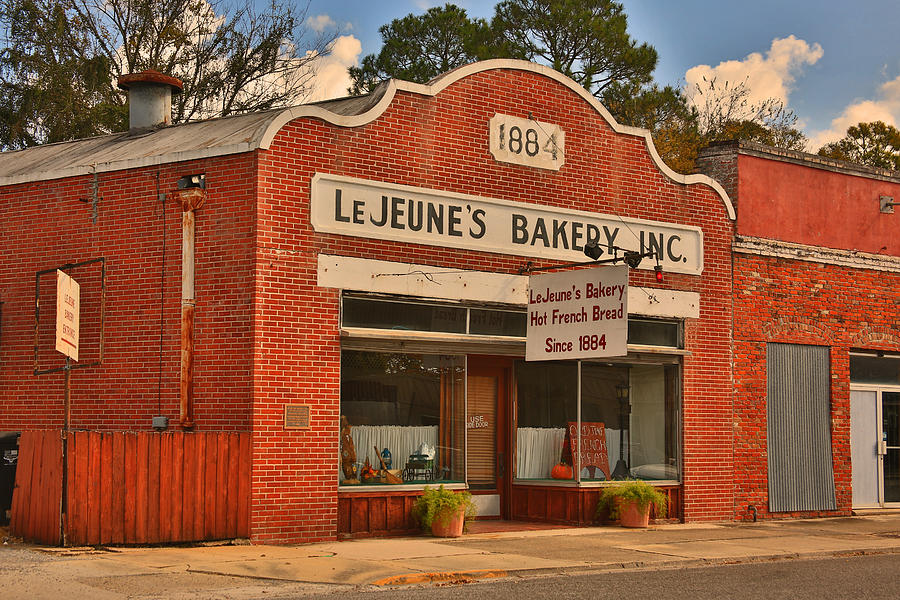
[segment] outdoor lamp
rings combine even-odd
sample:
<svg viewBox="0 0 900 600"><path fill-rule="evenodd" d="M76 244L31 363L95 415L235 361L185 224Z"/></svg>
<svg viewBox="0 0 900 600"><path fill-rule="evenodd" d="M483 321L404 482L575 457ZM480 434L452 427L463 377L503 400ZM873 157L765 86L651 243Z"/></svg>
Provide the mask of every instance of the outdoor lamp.
<svg viewBox="0 0 900 600"><path fill-rule="evenodd" d="M598 260L601 255L603 254L603 250L599 246L597 240L590 240L585 244L584 249L584 254L593 260Z"/></svg>
<svg viewBox="0 0 900 600"><path fill-rule="evenodd" d="M616 387L616 396L619 402L619 458L611 475L611 479L626 479L629 475L629 470L624 457L625 446L624 441L625 417L630 412L629 399L629 386L626 384L618 384Z"/></svg>

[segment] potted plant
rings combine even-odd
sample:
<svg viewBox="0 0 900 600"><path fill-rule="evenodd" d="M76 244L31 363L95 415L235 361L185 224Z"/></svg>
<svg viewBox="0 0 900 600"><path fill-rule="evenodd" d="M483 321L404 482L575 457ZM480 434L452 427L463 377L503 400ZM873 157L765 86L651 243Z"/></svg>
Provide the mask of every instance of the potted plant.
<svg viewBox="0 0 900 600"><path fill-rule="evenodd" d="M465 522L474 518L477 513L471 494L465 491L459 492L447 490L442 483L438 488L426 487L423 494L418 498L413 508L414 514L424 530L430 530L435 537L459 537L462 533Z"/></svg>
<svg viewBox="0 0 900 600"><path fill-rule="evenodd" d="M608 513L610 519L618 519L621 526L626 527L647 527L649 522L649 516L651 504L656 510L656 515L664 515L668 503L666 495L657 488L641 480L629 480L619 481L602 489L597 508L597 517L601 516L604 512Z"/></svg>

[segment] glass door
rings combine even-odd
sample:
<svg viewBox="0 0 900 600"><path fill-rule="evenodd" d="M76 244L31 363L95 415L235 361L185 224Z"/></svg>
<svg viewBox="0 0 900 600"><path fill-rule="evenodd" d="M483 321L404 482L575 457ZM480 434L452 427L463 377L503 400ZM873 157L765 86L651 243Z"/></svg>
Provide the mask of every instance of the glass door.
<svg viewBox="0 0 900 600"><path fill-rule="evenodd" d="M900 391L877 389L861 390L851 390L851 449L852 471L852 504L854 508L879 507L887 505L900 506Z"/></svg>
<svg viewBox="0 0 900 600"><path fill-rule="evenodd" d="M882 416L881 423L882 427L882 442L881 447L883 470L884 499L885 503L900 503L900 392L888 391L881 392Z"/></svg>
<svg viewBox="0 0 900 600"><path fill-rule="evenodd" d="M856 508L877 507L881 506L880 481L880 462L878 450L878 391L869 391L851 390L850 402L851 406L851 454L852 476L852 506Z"/></svg>
<svg viewBox="0 0 900 600"><path fill-rule="evenodd" d="M466 397L466 479L469 489L473 494L480 515L487 517L505 517L505 500L508 477L508 454L506 450L507 425L506 413L509 361L494 359L490 357L476 357L470 356L468 360Z"/></svg>

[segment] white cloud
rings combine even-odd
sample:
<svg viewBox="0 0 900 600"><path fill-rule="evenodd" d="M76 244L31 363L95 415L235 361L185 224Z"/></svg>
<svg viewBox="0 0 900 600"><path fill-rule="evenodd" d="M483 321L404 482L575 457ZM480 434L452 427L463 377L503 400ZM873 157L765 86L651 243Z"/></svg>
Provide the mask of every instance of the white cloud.
<svg viewBox="0 0 900 600"><path fill-rule="evenodd" d="M337 38L330 47L330 54L314 59L311 64L314 74L310 84L312 92L307 101L317 101L346 96L351 83L348 71L348 67L358 65L359 57L362 51L361 42L352 35L344 35Z"/></svg>
<svg viewBox="0 0 900 600"><path fill-rule="evenodd" d="M316 32L318 33L322 33L327 29L332 29L336 27L335 21L327 14L323 14L321 15L311 16L306 19L306 25Z"/></svg>
<svg viewBox="0 0 900 600"><path fill-rule="evenodd" d="M750 93L748 99L749 103L754 104L773 97L787 105L794 81L806 65L815 64L823 55L823 49L818 43L810 44L791 35L786 38L774 39L769 49L764 55L757 52L750 54L742 60L733 60L721 62L717 66L699 65L688 70L685 75L689 95L695 89L695 85L702 84L704 76L707 80L715 78L720 85L726 82L736 85L745 81Z"/></svg>
<svg viewBox="0 0 900 600"><path fill-rule="evenodd" d="M897 126L900 121L900 76L883 84L879 89L877 99L873 100L866 99L857 101L847 106L840 115L831 121L830 127L826 130L818 132L811 136L810 147L815 150L828 143L842 138L849 127L861 122L869 122L879 120L891 125Z"/></svg>

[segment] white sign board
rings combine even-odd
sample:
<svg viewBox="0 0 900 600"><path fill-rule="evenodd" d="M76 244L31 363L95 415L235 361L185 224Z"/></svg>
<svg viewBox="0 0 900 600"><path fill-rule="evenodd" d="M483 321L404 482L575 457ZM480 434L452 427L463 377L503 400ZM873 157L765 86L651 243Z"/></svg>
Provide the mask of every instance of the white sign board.
<svg viewBox="0 0 900 600"><path fill-rule="evenodd" d="M566 272L536 274L529 277L526 353L526 361L574 359L622 356L627 355L628 285L628 267L623 265L580 269Z"/></svg>
<svg viewBox="0 0 900 600"><path fill-rule="evenodd" d="M653 270L657 258L666 272L700 275L703 270L703 234L698 227L544 206L542 197L535 197L532 202L509 201L401 185L377 182L328 174L318 173L312 179L310 220L315 231L377 239L534 257L552 261L585 261L584 247L587 242L596 242L601 250L601 260L615 255L615 248L653 253L652 257L644 259L639 268Z"/></svg>
<svg viewBox="0 0 900 600"><path fill-rule="evenodd" d="M56 350L76 361L78 360L79 328L80 296L80 286L76 281L61 270L57 270L56 338Z"/></svg>

